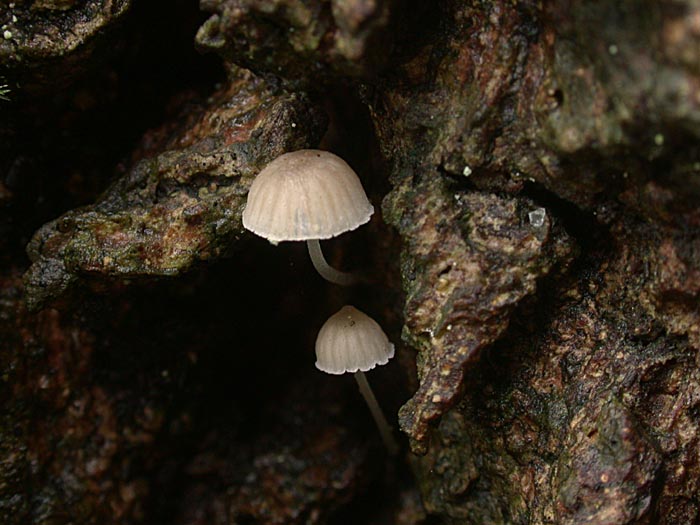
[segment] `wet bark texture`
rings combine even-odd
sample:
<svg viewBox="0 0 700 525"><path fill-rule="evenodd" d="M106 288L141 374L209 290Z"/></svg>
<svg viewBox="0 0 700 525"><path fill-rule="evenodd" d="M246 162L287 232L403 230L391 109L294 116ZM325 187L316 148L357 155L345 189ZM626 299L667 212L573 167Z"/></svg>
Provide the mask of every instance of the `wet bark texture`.
<svg viewBox="0 0 700 525"><path fill-rule="evenodd" d="M488 524L691 524L700 521L700 6L696 1L507 2L391 0L281 0L123 1L19 0L0 6L0 84L8 84L9 100L0 102L0 523L11 525L307 523ZM342 291L315 276L302 246L289 242L273 247L243 230L240 217L252 178L281 152L310 147L334 150L356 168L379 212L368 226L326 244L335 266L362 269L371 282ZM313 343L320 324L347 301L374 315L397 345L397 359L368 376L388 417L401 431L404 448L398 459L389 459L351 378L324 376L313 368Z"/></svg>

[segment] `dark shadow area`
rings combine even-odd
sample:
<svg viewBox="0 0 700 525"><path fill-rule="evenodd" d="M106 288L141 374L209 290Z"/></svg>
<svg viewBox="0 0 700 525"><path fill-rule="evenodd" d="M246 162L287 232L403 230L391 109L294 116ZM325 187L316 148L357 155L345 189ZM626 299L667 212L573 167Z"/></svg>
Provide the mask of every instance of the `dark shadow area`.
<svg viewBox="0 0 700 525"><path fill-rule="evenodd" d="M193 40L197 29L205 17L194 0L160 0L135 3L123 22L111 28L110 46L98 49L82 69L53 87L49 79L43 88L21 88L11 93L8 101L0 101L0 212L0 246L3 252L15 254L15 260L19 259L31 235L42 224L68 210L94 201L114 177L124 172L131 161L130 157L146 131L177 115L192 100L200 99L211 92L215 83L224 79L224 72L219 60L212 56L202 56L194 50Z"/></svg>

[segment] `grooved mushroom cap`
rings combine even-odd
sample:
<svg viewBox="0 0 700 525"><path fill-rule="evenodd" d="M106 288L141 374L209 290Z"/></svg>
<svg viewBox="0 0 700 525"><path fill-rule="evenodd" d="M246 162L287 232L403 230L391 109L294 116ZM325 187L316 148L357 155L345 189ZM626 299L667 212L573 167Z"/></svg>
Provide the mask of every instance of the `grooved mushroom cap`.
<svg viewBox="0 0 700 525"><path fill-rule="evenodd" d="M346 305L324 323L317 337L315 347L317 359L315 365L321 371L332 374L342 374L348 372L367 371L373 369L377 365L385 365L394 355L394 346L378 324L370 317L353 307Z"/></svg>
<svg viewBox="0 0 700 525"><path fill-rule="evenodd" d="M281 241L294 241L316 239L327 239L355 229L369 220L374 210L356 174L345 161L331 153L319 150L301 150L281 155L270 163L257 175L250 188L246 207L242 214L243 226L247 229L275 244Z"/></svg>

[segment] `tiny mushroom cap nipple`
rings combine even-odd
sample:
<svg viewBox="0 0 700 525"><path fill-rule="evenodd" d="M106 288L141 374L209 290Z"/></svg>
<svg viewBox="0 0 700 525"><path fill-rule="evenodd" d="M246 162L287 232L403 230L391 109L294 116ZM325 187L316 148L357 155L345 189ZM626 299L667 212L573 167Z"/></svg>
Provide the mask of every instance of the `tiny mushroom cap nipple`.
<svg viewBox="0 0 700 525"><path fill-rule="evenodd" d="M355 229L369 221L374 209L369 201L358 177L349 165L339 157L329 152L318 150L300 150L281 155L271 162L257 175L250 188L242 219L245 228L275 244L282 241L307 241L312 261L321 275L329 281L345 285L350 284L356 279L352 276L331 268L324 259L318 240L331 238Z"/></svg>
<svg viewBox="0 0 700 525"><path fill-rule="evenodd" d="M391 455L398 453L398 445L393 436L392 431L379 405L363 372L373 369L376 365L385 365L394 355L394 346L376 321L352 306L346 305L324 323L317 337L315 348L317 357L316 366L319 370L332 374L354 373L360 391L368 405L386 447Z"/></svg>

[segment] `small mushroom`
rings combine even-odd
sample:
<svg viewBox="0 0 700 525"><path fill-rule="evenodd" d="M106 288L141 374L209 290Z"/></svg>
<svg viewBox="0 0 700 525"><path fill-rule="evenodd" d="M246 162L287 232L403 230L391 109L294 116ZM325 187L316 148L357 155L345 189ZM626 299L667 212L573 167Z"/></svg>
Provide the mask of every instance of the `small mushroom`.
<svg viewBox="0 0 700 525"><path fill-rule="evenodd" d="M260 172L251 185L242 219L245 228L275 244L282 241L307 241L308 250L314 266L322 277L335 284L350 285L357 280L355 275L334 269L325 260L318 240L332 238L368 222L374 210L366 195L359 178L349 165L339 157L329 152L318 150L300 150L281 155L271 162Z"/></svg>
<svg viewBox="0 0 700 525"><path fill-rule="evenodd" d="M393 436L392 431L373 393L364 373L378 365L385 365L394 355L394 346L376 321L352 306L346 305L324 323L316 339L315 348L317 360L315 364L318 369L329 374L343 374L347 372L353 373L360 391L368 405L386 447L391 455L395 455L399 448Z"/></svg>

